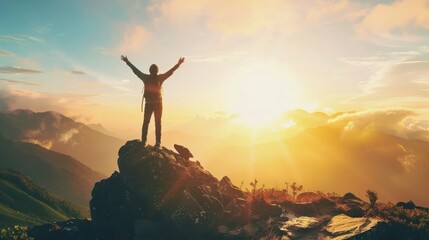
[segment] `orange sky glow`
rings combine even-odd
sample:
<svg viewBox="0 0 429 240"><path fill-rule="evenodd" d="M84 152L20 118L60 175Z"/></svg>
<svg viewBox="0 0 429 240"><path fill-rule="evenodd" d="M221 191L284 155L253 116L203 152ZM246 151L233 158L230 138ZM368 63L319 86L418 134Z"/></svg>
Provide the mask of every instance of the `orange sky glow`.
<svg viewBox="0 0 429 240"><path fill-rule="evenodd" d="M25 5L18 2L8 2L0 11L0 110L26 108L36 111L55 110L86 124L101 123L112 135L124 139L139 139L143 115L140 111L142 83L120 59L121 54L127 55L130 61L143 72L147 72L152 63L158 64L161 72L168 71L182 55L187 60L163 86L164 102L163 128L165 146L170 147L175 143L186 145L218 176L230 174L236 183L257 177L269 185L283 185L285 181L299 181L313 189L329 190L329 183L347 178L346 173L335 172L335 167L342 166L349 169L360 169L357 159L346 161L363 141L377 143L380 138L375 132L417 141L429 141L429 0L394 0L388 1L348 0L260 1L256 0L216 1L211 0L189 1L173 0L137 1L82 1L59 4L42 1ZM365 183L377 190L395 184L404 191L387 189L383 195L396 200L409 187L400 180L417 166L417 145L409 146L405 144L388 145L385 139L387 151L397 152L395 164L404 168L387 183L380 179ZM332 126L330 133L322 132L320 142L335 145L329 134L341 129L340 137L351 147L348 152L315 144L314 134L300 135L304 130ZM318 173L304 170L314 165L329 175L338 175L337 179L327 177L325 182L312 182L310 176ZM362 182L370 173L363 170L355 175L354 190L363 193ZM336 182L340 191L345 191L351 186ZM222 157L235 163L215 164ZM153 119L150 126L149 140L153 142ZM270 155L270 165L261 164ZM419 182L414 178L409 184Z"/></svg>

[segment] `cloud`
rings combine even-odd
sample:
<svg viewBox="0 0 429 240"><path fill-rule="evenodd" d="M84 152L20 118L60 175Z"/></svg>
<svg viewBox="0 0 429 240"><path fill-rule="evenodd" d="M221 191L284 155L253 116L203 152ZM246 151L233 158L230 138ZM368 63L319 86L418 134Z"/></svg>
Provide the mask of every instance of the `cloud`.
<svg viewBox="0 0 429 240"><path fill-rule="evenodd" d="M28 142L40 145L48 149L50 149L55 141L55 139L50 138L52 139L47 139L47 135L52 135L52 129L57 130L61 129L63 118L61 113L55 112L49 112L49 117L40 119L38 126L34 126L27 128L23 134L26 140L22 140L25 142ZM76 128L70 128L68 129L63 129L63 132L53 132L53 135L55 135L55 138L58 137L58 141L62 143L71 143L73 146L75 143L74 141L70 142L75 134L76 135L80 131ZM29 111L28 109L23 111Z"/></svg>
<svg viewBox="0 0 429 240"><path fill-rule="evenodd" d="M273 0L268 3L264 1L243 0L231 1L224 0L216 1L209 0L193 1L187 1L171 0L173 1L157 2L149 9L155 14L159 14L161 20L164 20L176 26L187 26L197 24L204 24L206 28L218 32L229 35L252 35L264 29L270 28L276 20L283 19L287 19L294 12L288 7L284 6L285 1ZM286 24L291 21L285 21Z"/></svg>
<svg viewBox="0 0 429 240"><path fill-rule="evenodd" d="M4 66L0 67L0 73L9 74L36 74L43 73L42 71L38 70L25 68L9 66Z"/></svg>
<svg viewBox="0 0 429 240"><path fill-rule="evenodd" d="M0 89L0 110L26 109L30 109L34 111L57 111L66 114L80 112L84 112L94 106L90 99L95 96L93 95L61 93L44 93L26 90L9 88L5 89Z"/></svg>
<svg viewBox="0 0 429 240"><path fill-rule="evenodd" d="M138 25L136 25L129 28L124 32L123 39L118 49L119 52L122 53L138 52L142 50L146 45L151 36L151 33L142 26Z"/></svg>
<svg viewBox="0 0 429 240"><path fill-rule="evenodd" d="M68 143L71 138L80 131L74 128L72 128L65 132L60 135L59 141L63 143Z"/></svg>
<svg viewBox="0 0 429 240"><path fill-rule="evenodd" d="M293 31L301 28L306 25L313 24L318 24L322 21L349 20L354 19L358 16L363 15L362 11L363 7L359 4L348 0L289 1L277 0L260 1L256 0L237 0L233 1L223 0L219 0L215 1L211 0L189 1L173 0L169 1L156 2L149 7L149 11L156 16L158 20L164 20L176 26L188 26L194 24L202 24L209 29L227 35L238 35L251 36L262 33L283 31Z"/></svg>
<svg viewBox="0 0 429 240"><path fill-rule="evenodd" d="M42 43L46 41L43 39L28 35L0 35L0 41L13 42L18 43L22 43L31 42Z"/></svg>
<svg viewBox="0 0 429 240"><path fill-rule="evenodd" d="M117 52L113 49L102 47L96 47L94 48L93 49L93 50L107 56L112 56L117 55Z"/></svg>
<svg viewBox="0 0 429 240"><path fill-rule="evenodd" d="M38 145L45 148L46 149L51 149L51 148L53 144L51 140L45 140L29 139L25 139L23 140L19 140L22 142L26 142Z"/></svg>
<svg viewBox="0 0 429 240"><path fill-rule="evenodd" d="M406 150L401 144L401 146L404 150L403 155L398 156L397 161L399 161L405 170L406 172L410 172L414 167L416 163L417 159L416 155L413 154L408 152L407 148Z"/></svg>
<svg viewBox="0 0 429 240"><path fill-rule="evenodd" d="M372 67L377 66L384 65L388 59L386 56L382 56L376 55L377 56L363 57L359 57L345 58L341 58L341 61L356 66L361 66Z"/></svg>
<svg viewBox="0 0 429 240"><path fill-rule="evenodd" d="M367 76L363 78L364 80L360 82L361 93L348 99L349 104L366 104L367 106L378 107L386 106L386 104L416 109L428 107L427 100L429 96L429 61L426 60L426 53L423 47L418 50L383 52L368 57L348 58L343 58L342 61L356 67L361 67L362 70L367 72Z"/></svg>
<svg viewBox="0 0 429 240"><path fill-rule="evenodd" d="M386 4L378 4L374 7L371 10L355 28L360 37L367 37L370 35L374 35L393 39L411 41L421 40L426 39L419 36L417 33L419 29L429 29L429 0L397 0L392 3Z"/></svg>
<svg viewBox="0 0 429 240"><path fill-rule="evenodd" d="M353 2L348 0L318 0L313 2L308 9L307 14L307 18L312 21L315 22L330 20L343 20L352 21L363 16L367 13L367 8L362 4L357 2Z"/></svg>
<svg viewBox="0 0 429 240"><path fill-rule="evenodd" d="M51 31L51 28L52 24L46 24L48 25L39 26L34 29L34 31L40 34L45 34Z"/></svg>
<svg viewBox="0 0 429 240"><path fill-rule="evenodd" d="M370 81L364 86L367 93L364 98L369 99L378 99L416 97L421 97L425 98L429 97L429 61L423 61L410 59L391 64L379 69L371 81Z"/></svg>
<svg viewBox="0 0 429 240"><path fill-rule="evenodd" d="M73 75L86 75L86 73L82 71L75 70L68 72Z"/></svg>
<svg viewBox="0 0 429 240"><path fill-rule="evenodd" d="M403 61L407 61L410 59L416 58L426 54L424 47L419 50L400 51L384 52L378 52L374 55L365 57L347 57L349 58L344 57L339 60L349 64L356 66L378 67L389 66L397 63Z"/></svg>
<svg viewBox="0 0 429 240"><path fill-rule="evenodd" d="M348 113L344 113L330 119L328 123L343 128L342 137L346 137L350 136L355 139L359 139L359 137L372 137L374 132L378 132L407 139L429 141L429 121L426 121L414 119L418 114L416 112L406 109L394 108L389 108L387 109L383 109ZM399 141L393 140L397 144L388 148L389 143L393 143L389 140L385 140L386 148L380 147L374 152L381 151L381 152L385 151L400 164L405 172L410 172L416 165L418 157L415 154L414 150L407 149L409 145L404 145ZM381 141L375 134L377 141Z"/></svg>
<svg viewBox="0 0 429 240"><path fill-rule="evenodd" d="M24 81L9 79L0 78L0 82L1 81L14 84L19 84L26 85L30 86L41 85L40 83L32 83Z"/></svg>
<svg viewBox="0 0 429 240"><path fill-rule="evenodd" d="M411 116L416 115L413 111L405 109L384 109L380 110L362 111L358 112L344 113L337 115L333 118L328 121L329 123L344 122L348 122L353 121L355 126L361 128L370 126L379 129L385 127L390 129L392 126L396 126L397 123L402 121L406 118Z"/></svg>
<svg viewBox="0 0 429 240"><path fill-rule="evenodd" d="M0 56L13 56L15 55L11 52L3 49L0 49Z"/></svg>
<svg viewBox="0 0 429 240"><path fill-rule="evenodd" d="M206 57L200 56L187 56L188 62L197 62L195 63L202 62L219 62L223 60L224 60L225 56L221 55L217 56L210 56Z"/></svg>
<svg viewBox="0 0 429 240"><path fill-rule="evenodd" d="M352 131L378 131L384 133L409 139L416 139L429 141L429 122L420 120L412 119L419 114L411 110L396 108L398 109L388 108L378 110L364 111L349 113L343 113L329 120L328 123L342 126L345 133Z"/></svg>

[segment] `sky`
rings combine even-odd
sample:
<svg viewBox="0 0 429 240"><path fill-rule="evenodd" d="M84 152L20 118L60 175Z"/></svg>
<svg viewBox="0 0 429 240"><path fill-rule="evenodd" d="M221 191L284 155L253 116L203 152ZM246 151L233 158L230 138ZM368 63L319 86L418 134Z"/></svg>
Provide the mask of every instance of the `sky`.
<svg viewBox="0 0 429 240"><path fill-rule="evenodd" d="M185 62L164 85L164 126L169 129L197 118L223 116L252 124L258 124L274 118L285 111L300 108L309 111L321 111L331 114L341 111L370 111L395 107L411 110L415 118L424 120L429 118L429 0L354 1L350 0L268 0L264 1L252 0L166 0L140 1L98 0L48 1L0 0L0 110L26 108L38 111L58 111L85 123L100 123L117 136L124 138L138 138L142 119L140 110L142 83L120 59L121 54L127 55L130 61L143 72L147 72L150 65L155 62L163 73L175 65L181 55L186 58Z"/></svg>

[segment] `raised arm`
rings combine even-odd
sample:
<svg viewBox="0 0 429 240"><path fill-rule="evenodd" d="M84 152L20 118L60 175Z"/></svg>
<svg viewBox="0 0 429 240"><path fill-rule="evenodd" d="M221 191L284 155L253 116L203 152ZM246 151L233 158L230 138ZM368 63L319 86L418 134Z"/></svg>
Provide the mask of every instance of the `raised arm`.
<svg viewBox="0 0 429 240"><path fill-rule="evenodd" d="M180 57L176 65L174 65L171 69L166 72L167 73L162 74L162 82L164 81L171 76L174 72L174 71L178 69L182 63L184 63L185 58L184 57Z"/></svg>
<svg viewBox="0 0 429 240"><path fill-rule="evenodd" d="M143 81L144 81L146 74L143 73L137 68L128 60L127 56L121 55L121 60L125 62L139 78Z"/></svg>

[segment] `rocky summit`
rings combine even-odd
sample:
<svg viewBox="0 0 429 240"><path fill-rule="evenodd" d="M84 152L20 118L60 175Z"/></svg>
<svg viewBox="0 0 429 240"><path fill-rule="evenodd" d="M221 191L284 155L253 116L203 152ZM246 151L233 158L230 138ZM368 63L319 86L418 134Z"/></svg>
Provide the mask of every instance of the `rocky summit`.
<svg viewBox="0 0 429 240"><path fill-rule="evenodd" d="M151 146L145 146L138 140L129 141L120 148L118 162L119 172L114 172L110 177L95 184L90 203L91 220L73 219L63 222L53 223L31 228L27 234L38 240L76 240L91 240L95 239L106 240L128 240L211 239L369 239L402 239L406 236L411 236L415 239L427 239L426 228L413 228L400 222L390 222L379 217L379 213L374 210L368 211L369 204L349 193L341 197L328 197L324 195L308 192L295 199L269 198L277 190L255 189L248 191L243 191L232 183L226 176L219 180L201 166L198 161L189 160L192 155L188 149L180 145L175 146L177 153L166 148L159 149ZM411 211L402 206L391 206L396 211ZM280 190L276 192L291 197ZM367 216L372 212L375 217Z"/></svg>
<svg viewBox="0 0 429 240"><path fill-rule="evenodd" d="M111 177L96 184L93 191L93 198L90 203L91 216L94 222L117 227L117 223L121 223L121 233L130 238L133 234L132 227L139 228L142 222L151 224L159 230L159 234L170 233L174 236L181 235L188 237L198 236L207 234L222 217L223 201L219 186L219 181L207 171L202 168L197 162L189 161L178 154L165 148L161 150L149 146L145 148L140 141L130 141L119 150L118 164L120 173L115 172ZM168 226L167 230L162 228ZM136 229L140 233L141 229ZM145 235L144 230L141 234Z"/></svg>
<svg viewBox="0 0 429 240"><path fill-rule="evenodd" d="M115 172L108 178L96 183L93 189L90 204L92 221L75 219L66 223L56 223L33 228L29 231L30 235L38 239L104 239L228 239L258 234L263 235L262 231L269 231L272 226L265 222L270 217L279 217L282 211L279 206L270 204L263 200L253 201L248 201L245 194L226 177L220 181L202 167L198 161L189 161L190 151L181 146L179 153L174 152L166 148L159 149L151 146L144 146L138 139L128 142L120 148L118 162L119 172ZM262 228L249 225L251 219L260 221ZM251 217L253 212L267 212L262 216Z"/></svg>

